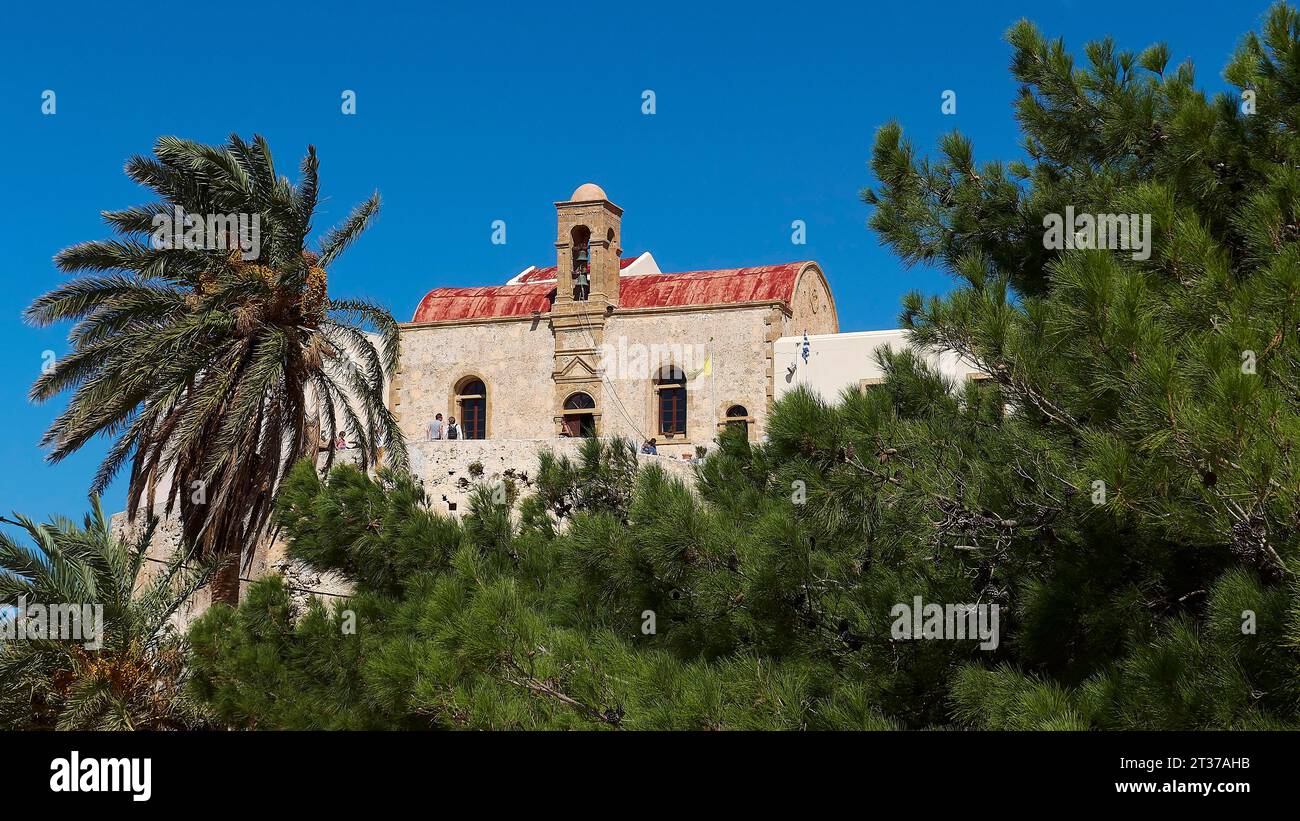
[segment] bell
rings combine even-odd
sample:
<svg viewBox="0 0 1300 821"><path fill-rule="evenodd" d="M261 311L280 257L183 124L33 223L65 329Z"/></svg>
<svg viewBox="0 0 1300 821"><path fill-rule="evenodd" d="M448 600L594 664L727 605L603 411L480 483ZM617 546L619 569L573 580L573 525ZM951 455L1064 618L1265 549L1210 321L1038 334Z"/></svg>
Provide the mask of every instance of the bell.
<svg viewBox="0 0 1300 821"><path fill-rule="evenodd" d="M577 263L585 265L589 260L588 248L582 248L577 251L575 260Z"/></svg>
<svg viewBox="0 0 1300 821"><path fill-rule="evenodd" d="M586 272L583 271L578 273L575 281L576 287L586 288L589 284L589 278Z"/></svg>

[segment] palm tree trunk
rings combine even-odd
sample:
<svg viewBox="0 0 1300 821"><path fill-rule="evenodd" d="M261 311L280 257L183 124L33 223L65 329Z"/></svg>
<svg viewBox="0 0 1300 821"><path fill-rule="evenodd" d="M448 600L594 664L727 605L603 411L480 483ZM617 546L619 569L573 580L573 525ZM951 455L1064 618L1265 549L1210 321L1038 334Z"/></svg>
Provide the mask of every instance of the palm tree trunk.
<svg viewBox="0 0 1300 821"><path fill-rule="evenodd" d="M239 602L240 568L240 554L236 552L224 556L219 567L212 578L210 589L212 604L223 603L237 608Z"/></svg>

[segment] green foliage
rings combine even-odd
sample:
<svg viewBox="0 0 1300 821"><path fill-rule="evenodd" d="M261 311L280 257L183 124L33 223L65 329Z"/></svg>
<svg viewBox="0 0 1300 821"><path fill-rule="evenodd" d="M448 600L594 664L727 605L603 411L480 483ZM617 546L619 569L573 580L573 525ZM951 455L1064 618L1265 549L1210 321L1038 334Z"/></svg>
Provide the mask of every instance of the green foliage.
<svg viewBox="0 0 1300 821"><path fill-rule="evenodd" d="M381 481L372 481L363 471L349 464L336 465L330 474L330 493L323 493L324 483L309 460L296 465L284 483L277 504L275 523L293 535L289 555L311 566L335 570L366 589L394 595L400 594L407 580L415 573L446 567L462 541L463 531L458 522L431 513L423 489L407 474L381 471Z"/></svg>
<svg viewBox="0 0 1300 821"><path fill-rule="evenodd" d="M861 727L892 727L857 689L834 694L835 664L816 657L770 658L749 635L757 630L745 610L741 580L724 557L734 537L685 486L652 467L639 474L623 508L621 494L602 494L613 501L572 514L571 528L559 535L554 521L529 525L525 501L515 522L491 486L480 486L461 525L431 513L417 484L402 476L370 478L350 466L335 467L326 484L305 463L294 470L279 501L277 521L289 538L289 555L354 579L357 595L328 609L317 601L294 619L288 591L277 577L257 582L240 608L214 607L192 627L194 690L231 726L310 728L559 728L614 727L651 729ZM613 443L584 467L588 474L618 474L631 443ZM654 634L643 633L644 610L657 608ZM550 515L534 505L533 520Z"/></svg>
<svg viewBox="0 0 1300 821"><path fill-rule="evenodd" d="M256 728L375 729L400 725L385 716L362 694L357 670L363 656L359 637L343 633L342 604L329 610L315 598L301 617L292 620L290 594L279 577L272 576L251 585L239 610L219 605L209 609L191 628L189 635L193 650L191 657L192 692L206 703L219 720L229 725ZM219 670L211 662L216 658L222 659Z"/></svg>
<svg viewBox="0 0 1300 821"><path fill-rule="evenodd" d="M607 507L624 519L637 467L636 447L632 442L620 439L610 441L588 438L583 440L576 463L567 456L558 456L548 451L541 452L538 478L538 496L549 509L562 518L576 512Z"/></svg>
<svg viewBox="0 0 1300 821"><path fill-rule="evenodd" d="M167 487L167 512L179 506L185 538L201 555L250 549L268 525L274 491L295 462L322 449L333 459L335 431L349 430L363 459L376 462L382 447L392 464L403 465L406 453L394 419L384 404L384 380L397 366L398 327L388 312L365 301L329 298L327 266L363 231L380 207L377 193L322 239L319 253L307 249L318 193L317 156L310 146L296 186L277 174L268 144L258 135L250 143L233 134L225 145L209 146L173 137L159 138L152 157L135 156L125 166L129 178L157 193L158 201L102 215L120 237L75 245L57 254L59 269L78 277L35 300L24 316L37 326L72 320L71 351L33 384L30 398L40 402L71 390L71 400L43 437L51 461L63 460L99 433L116 439L94 480L91 492L102 492L123 465L131 464L127 515L153 508L155 486ZM159 241L156 217L171 217L178 211L204 221L211 215L243 215L257 235L246 259L228 233L198 249ZM218 578L226 595L237 593L233 560ZM365 329L379 332L382 351L376 349Z"/></svg>
<svg viewBox="0 0 1300 821"><path fill-rule="evenodd" d="M26 546L0 531L0 602L5 607L83 605L102 608L102 639L88 642L65 634L0 641L0 729L133 730L195 729L206 726L211 718L205 708L185 693L187 644L172 624L172 616L210 576L210 566L184 567L181 553L152 571L145 568L145 553L154 530L151 524L131 546L113 534L96 497L91 496L91 510L81 526L60 517L42 525L20 515L16 522L32 543ZM93 618L81 622L83 632L92 632ZM14 624L16 610L0 615Z"/></svg>
<svg viewBox="0 0 1300 821"><path fill-rule="evenodd" d="M1300 162L1300 15L1280 4L1234 56L1225 76L1257 94L1258 110L1247 115L1230 94L1206 100L1187 65L1170 70L1165 46L1125 53L1108 41L1085 45L1085 66L1026 22L1009 31L1026 159L976 166L968 140L946 136L938 160L918 159L895 124L882 128L872 155L871 225L902 258L944 267L959 285L945 297L908 296L902 318L917 345L960 353L989 378L953 386L912 353L880 353L885 382L829 402L797 389L775 405L763 444L724 430L689 487L652 466L637 472L631 443L586 442L578 461L543 455L537 494L508 509L483 487L459 526L432 515L409 480L337 470L324 484L307 468L294 475L280 518L294 555L357 581L355 637L319 608L294 621L283 589L264 581L255 604L210 613L195 627L196 686L233 726L793 728L1183 729L1300 726L1300 461L1292 443L1300 439ZM1074 211L1152 215L1150 258L1115 251L1045 248L1044 216ZM896 638L892 608L920 597L927 603L999 605L999 643Z"/></svg>
<svg viewBox="0 0 1300 821"><path fill-rule="evenodd" d="M1138 54L1119 50L1109 39L1086 45L1084 66L1026 21L1011 28L1012 73L1023 86L1016 110L1028 162L974 164L971 143L955 133L944 139L939 162L918 161L895 124L880 130L871 165L881 184L863 195L875 208L870 223L906 261L928 261L950 270L960 286L945 298L907 297L902 318L917 343L963 353L988 374L1014 415L1001 422L1003 455L965 463L962 480L979 486L977 474L1011 464L1030 486L989 506L1019 523L1008 536L1029 535L1038 566L996 563L1016 618L1016 666L962 670L953 687L959 717L982 726L1241 727L1296 721L1296 620L1289 613L1296 580L1299 463L1291 443L1300 432L1296 367L1300 354L1300 287L1295 79L1300 78L1300 15L1280 2L1267 14L1262 35L1248 34L1224 74L1242 93L1207 98L1195 88L1191 64L1169 69L1163 43ZM1152 215L1151 257L1121 251L1044 248L1044 217L1075 213ZM1256 616L1255 633L1243 632L1248 610Z"/></svg>

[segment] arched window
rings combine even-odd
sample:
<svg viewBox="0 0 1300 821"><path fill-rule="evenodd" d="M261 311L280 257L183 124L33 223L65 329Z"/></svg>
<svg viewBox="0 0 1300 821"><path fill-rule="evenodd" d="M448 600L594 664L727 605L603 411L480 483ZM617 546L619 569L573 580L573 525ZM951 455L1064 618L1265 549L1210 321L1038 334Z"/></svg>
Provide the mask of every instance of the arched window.
<svg viewBox="0 0 1300 821"><path fill-rule="evenodd" d="M736 404L727 408L725 416L725 424L729 426L739 428L744 436L748 439L748 434L749 414L746 407L742 405Z"/></svg>
<svg viewBox="0 0 1300 821"><path fill-rule="evenodd" d="M579 392L571 395L565 400L564 407L567 410L574 410L591 409L595 407L594 400L586 393Z"/></svg>
<svg viewBox="0 0 1300 821"><path fill-rule="evenodd" d="M462 438L469 439L486 439L487 405L487 392L483 381L474 377L469 377L461 382L457 388L455 404Z"/></svg>
<svg viewBox="0 0 1300 821"><path fill-rule="evenodd" d="M573 437L591 437L596 435L595 418L594 413L595 403L591 396L582 392L577 392L566 398L563 405L564 410L563 421L565 435Z"/></svg>
<svg viewBox="0 0 1300 821"><path fill-rule="evenodd" d="M572 262L574 283L572 296L575 301L586 301L590 292L590 258L589 254L590 238L590 230L584 226L579 225L574 227L571 233Z"/></svg>
<svg viewBox="0 0 1300 821"><path fill-rule="evenodd" d="M685 434L687 417L685 377L683 370L672 366L662 369L656 383L657 399L656 403L658 420L657 428L660 435L672 435Z"/></svg>

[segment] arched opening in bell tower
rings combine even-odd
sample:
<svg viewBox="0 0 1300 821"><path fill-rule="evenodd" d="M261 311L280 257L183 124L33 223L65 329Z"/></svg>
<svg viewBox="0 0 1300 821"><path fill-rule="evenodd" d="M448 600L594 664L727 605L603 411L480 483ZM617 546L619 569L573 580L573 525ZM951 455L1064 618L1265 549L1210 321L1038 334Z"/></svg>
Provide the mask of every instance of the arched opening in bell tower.
<svg viewBox="0 0 1300 821"><path fill-rule="evenodd" d="M590 229L581 225L573 227L571 234L573 285L572 297L574 301L587 301L589 296L591 279L590 254Z"/></svg>

